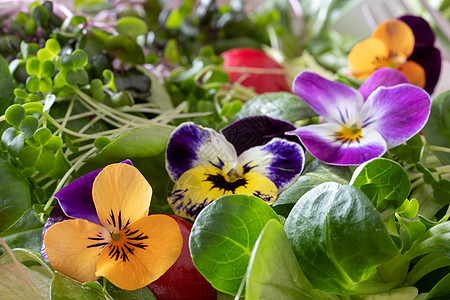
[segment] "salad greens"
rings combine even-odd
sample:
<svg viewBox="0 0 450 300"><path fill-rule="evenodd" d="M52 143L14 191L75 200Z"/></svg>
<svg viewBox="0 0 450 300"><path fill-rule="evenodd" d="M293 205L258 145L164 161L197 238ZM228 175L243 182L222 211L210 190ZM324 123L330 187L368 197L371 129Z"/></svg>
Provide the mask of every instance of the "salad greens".
<svg viewBox="0 0 450 300"><path fill-rule="evenodd" d="M43 227L53 208L59 206L54 194L79 177L109 164L129 159L153 187L150 214L175 214L166 200L174 185L166 170L165 151L173 129L187 120L218 131L238 119L261 114L289 122L298 127L322 123L322 119L306 102L290 92L256 93L254 88L231 81L220 54L232 48L249 47L263 50L283 64L290 84L302 70L309 70L357 89L363 82L346 76L347 55L356 40L331 29L335 22L358 4L358 0L292 1L285 0L267 1L252 10L243 0L218 4L215 0L181 1L178 6L168 1L120 1L76 0L30 2L23 8L10 3L0 5L0 253L0 294L5 298L81 299L157 299L147 287L132 291L118 289L105 278L92 282L78 282L53 269L40 254ZM218 292L217 299L329 299L333 300L386 299L450 299L450 131L450 91L432 95L430 116L423 130L404 143L389 150L382 156L356 166L339 166L327 164L307 153L303 173L269 206L257 196L225 195L204 208L193 223L189 244L193 265ZM441 1L440 11L448 17L450 1Z"/></svg>

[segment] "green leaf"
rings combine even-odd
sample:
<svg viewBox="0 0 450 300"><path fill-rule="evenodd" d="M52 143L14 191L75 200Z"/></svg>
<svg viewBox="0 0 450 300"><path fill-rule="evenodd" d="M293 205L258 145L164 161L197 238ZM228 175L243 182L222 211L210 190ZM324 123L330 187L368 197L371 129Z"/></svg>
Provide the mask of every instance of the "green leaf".
<svg viewBox="0 0 450 300"><path fill-rule="evenodd" d="M415 163L419 161L420 159L422 149L424 145L421 137L420 134L417 134L403 144L393 148L389 149L388 151L397 156L399 160L402 160L409 163Z"/></svg>
<svg viewBox="0 0 450 300"><path fill-rule="evenodd" d="M31 251L24 249L14 249L13 254L19 262L21 268L36 289L36 291L31 288L26 282L24 277L21 271L18 267L12 260L8 253L3 254L0 258L0 294L3 299L50 299L50 294L49 296L52 273L39 256Z"/></svg>
<svg viewBox="0 0 450 300"><path fill-rule="evenodd" d="M14 84L8 67L8 63L0 54L0 92L1 96L0 107L0 115L3 115L8 107L14 103Z"/></svg>
<svg viewBox="0 0 450 300"><path fill-rule="evenodd" d="M330 299L314 288L304 275L289 244L286 234L281 223L273 219L268 221L255 244L251 256L246 275L246 291L245 298L249 300L255 299L300 299L309 300Z"/></svg>
<svg viewBox="0 0 450 300"><path fill-rule="evenodd" d="M141 64L145 63L145 58L142 50L138 44L136 43L134 39L128 36L120 35L107 39L105 46L107 51L110 55L119 59L124 63Z"/></svg>
<svg viewBox="0 0 450 300"><path fill-rule="evenodd" d="M415 217L418 213L419 209L419 205L418 201L414 198L409 201L410 200L406 199L405 200L402 205L395 210L395 212L406 218L411 219Z"/></svg>
<svg viewBox="0 0 450 300"><path fill-rule="evenodd" d="M107 282L106 287L107 291L111 297L115 300L157 300L157 299L148 287L144 287L133 291L123 290L118 288L109 282Z"/></svg>
<svg viewBox="0 0 450 300"><path fill-rule="evenodd" d="M52 280L51 285L51 299L63 299L68 300L72 299L75 300L82 299L97 300L95 299L101 300L105 299L102 293L96 289L83 287L82 283L74 280L59 273L55 273Z"/></svg>
<svg viewBox="0 0 450 300"><path fill-rule="evenodd" d="M52 61L48 60L43 60L40 64L39 69L39 73L41 77L46 77L50 78L53 76L55 69L54 63Z"/></svg>
<svg viewBox="0 0 450 300"><path fill-rule="evenodd" d="M417 220L405 221L400 217L396 219L398 219L400 226L400 235L403 241L405 249L409 248L410 245L426 231L426 227L421 221Z"/></svg>
<svg viewBox="0 0 450 300"><path fill-rule="evenodd" d="M399 251L386 228L380 215L366 196L356 187L330 182L318 186L303 195L294 207L286 220L285 228L289 241L303 271L306 276L316 288L327 292L347 295L365 293L380 293L391 289L398 283L374 284L366 284L364 281L370 278L375 272L378 266L395 256Z"/></svg>
<svg viewBox="0 0 450 300"><path fill-rule="evenodd" d="M440 94L432 99L431 111L430 116L427 123L422 131L428 143L438 146L450 148L450 90ZM433 153L446 165L450 164L450 153L440 152L437 151Z"/></svg>
<svg viewBox="0 0 450 300"><path fill-rule="evenodd" d="M116 31L120 34L128 35L134 38L141 34L145 34L148 30L147 25L144 21L136 17L123 17L118 20L116 27L115 25L115 27Z"/></svg>
<svg viewBox="0 0 450 300"><path fill-rule="evenodd" d="M30 75L39 75L40 65L40 60L36 57L32 57L28 59L26 63L26 72Z"/></svg>
<svg viewBox="0 0 450 300"><path fill-rule="evenodd" d="M86 66L88 62L88 57L85 51L81 49L76 49L71 55L72 58L74 63L77 68L82 68Z"/></svg>
<svg viewBox="0 0 450 300"><path fill-rule="evenodd" d="M239 119L247 116L256 115L266 115L270 117L284 120L290 122L307 119L317 115L308 105L297 96L287 92L273 92L271 93L264 93L244 103L240 112L235 117Z"/></svg>
<svg viewBox="0 0 450 300"><path fill-rule="evenodd" d="M41 145L37 147L31 146L26 147L19 153L19 157L23 164L27 167L36 167L36 169L43 173L47 173L55 167L56 160L54 154Z"/></svg>
<svg viewBox="0 0 450 300"><path fill-rule="evenodd" d="M11 154L16 155L18 155L23 148L24 146L24 135L17 130L13 127L10 127L5 130L2 135L1 140L3 147L8 150Z"/></svg>
<svg viewBox="0 0 450 300"><path fill-rule="evenodd" d="M201 211L194 223L189 240L191 255L195 266L212 285L218 290L229 294L236 295L247 269L252 249L265 225L271 219L279 220L276 214L265 201L257 197L244 195L227 195L217 199Z"/></svg>
<svg viewBox="0 0 450 300"><path fill-rule="evenodd" d="M38 119L34 116L27 116L21 121L19 129L23 134L25 139L31 138L38 127Z"/></svg>
<svg viewBox="0 0 450 300"><path fill-rule="evenodd" d="M46 144L50 139L52 137L52 133L48 128L42 127L44 128L40 128L34 133L34 137L35 141L42 145Z"/></svg>
<svg viewBox="0 0 450 300"><path fill-rule="evenodd" d="M419 256L430 253L442 253L450 258L450 243L448 243L450 236L450 220L442 223L438 224L431 228L418 238L408 250L405 255L406 258L412 259Z"/></svg>
<svg viewBox="0 0 450 300"><path fill-rule="evenodd" d="M440 299L448 299L450 296L450 274L448 274L442 278L432 289L428 294L425 300Z"/></svg>
<svg viewBox="0 0 450 300"><path fill-rule="evenodd" d="M89 159L89 162L101 163L107 161L118 161L128 159L150 157L155 156L164 151L170 134L172 129L168 127L157 125L153 126L143 127L132 130L120 135L103 148L97 155Z"/></svg>
<svg viewBox="0 0 450 300"><path fill-rule="evenodd" d="M9 106L5 113L5 119L7 123L18 128L20 124L25 116L25 109L21 106L23 105L15 104L10 106Z"/></svg>
<svg viewBox="0 0 450 300"><path fill-rule="evenodd" d="M391 160L382 158L375 158L359 166L354 173L350 184L364 191L369 199L374 199L374 204L379 211L383 211L389 204L393 204L396 207L400 207L409 194L411 189L411 184L407 173L401 165ZM376 189L365 190L362 188L366 185L370 185Z"/></svg>
<svg viewBox="0 0 450 300"><path fill-rule="evenodd" d="M242 106L242 101L238 100L235 100L234 102L228 103L222 107L222 112L221 110L220 116L233 116L241 110Z"/></svg>
<svg viewBox="0 0 450 300"><path fill-rule="evenodd" d="M31 209L30 209L12 226L7 230L1 233L3 240L7 243L9 247L14 248L28 248L33 250L39 253L41 246L41 237L42 233L43 225L36 217ZM4 253L3 248L0 247L0 253Z"/></svg>
<svg viewBox="0 0 450 300"><path fill-rule="evenodd" d="M331 181L347 185L352 175L349 167L335 166L328 165L317 160L315 160L308 164L303 173L294 184L280 194L273 205L274 210L278 213L286 217L287 217L290 211L297 201L307 192L313 188L323 183Z"/></svg>
<svg viewBox="0 0 450 300"><path fill-rule="evenodd" d="M55 158L55 167L48 172L49 177L56 179L58 179L62 178L69 169L70 169L71 165L67 158L61 150L60 148L56 153Z"/></svg>

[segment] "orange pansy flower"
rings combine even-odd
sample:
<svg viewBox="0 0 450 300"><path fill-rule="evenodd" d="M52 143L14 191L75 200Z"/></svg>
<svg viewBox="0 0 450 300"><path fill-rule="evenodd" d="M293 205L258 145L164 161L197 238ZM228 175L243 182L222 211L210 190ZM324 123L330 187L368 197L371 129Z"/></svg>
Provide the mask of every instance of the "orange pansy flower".
<svg viewBox="0 0 450 300"><path fill-rule="evenodd" d="M415 62L408 59L414 50L415 40L413 32L407 24L399 20L389 20L382 23L376 28L371 37L364 40L357 44L349 53L348 60L350 71L354 77L362 79L366 78L376 70L383 67L388 67L396 69L403 73L412 84L424 88L426 80L425 72L422 66Z"/></svg>

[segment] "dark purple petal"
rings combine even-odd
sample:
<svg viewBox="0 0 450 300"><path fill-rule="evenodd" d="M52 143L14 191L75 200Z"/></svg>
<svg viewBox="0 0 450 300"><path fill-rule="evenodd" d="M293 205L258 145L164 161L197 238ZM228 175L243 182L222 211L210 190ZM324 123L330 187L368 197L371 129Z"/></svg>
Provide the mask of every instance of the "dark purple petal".
<svg viewBox="0 0 450 300"><path fill-rule="evenodd" d="M413 32L415 40L415 47L426 47L433 46L435 41L435 37L434 33L426 20L418 16L406 15L399 18L399 20L403 21L410 27Z"/></svg>
<svg viewBox="0 0 450 300"><path fill-rule="evenodd" d="M379 68L360 86L359 91L363 96L366 100L372 92L373 93L378 87L382 86L386 86L386 87L404 83L409 83L407 77L401 72L391 68Z"/></svg>
<svg viewBox="0 0 450 300"><path fill-rule="evenodd" d="M44 236L47 230L53 225L59 222L70 219L72 219L66 215L62 210L61 207L57 201L51 212L43 228L41 243L41 256L42 256L44 260L48 261L48 260L45 249L44 242Z"/></svg>
<svg viewBox="0 0 450 300"><path fill-rule="evenodd" d="M238 159L239 165L243 167L244 172L252 171L260 174L266 177L274 183L280 193L296 180L303 170L304 164L304 152L300 144L279 138L274 138L268 143L264 145L251 148L241 154Z"/></svg>
<svg viewBox="0 0 450 300"><path fill-rule="evenodd" d="M421 65L425 69L426 81L424 89L431 95L432 94L439 79L441 71L441 64L442 64L440 51L436 48L432 47L422 49L418 50L414 50L413 54L411 55L409 59L414 61Z"/></svg>
<svg viewBox="0 0 450 300"><path fill-rule="evenodd" d="M199 126L192 122L187 122L180 125L174 130L169 138L166 150L166 168L171 179L175 182L186 171L195 167L205 165L211 164L221 168L223 165L236 162L237 158L236 152L233 145L227 141L223 135L217 132L212 129Z"/></svg>
<svg viewBox="0 0 450 300"><path fill-rule="evenodd" d="M302 71L294 80L293 87L293 91L317 113L325 118L329 123L339 123L344 124L348 121L357 119L358 116L364 102L362 95L356 90L341 83L332 81L324 78L317 74L309 71Z"/></svg>
<svg viewBox="0 0 450 300"><path fill-rule="evenodd" d="M97 215L92 196L92 187L95 179L102 169L98 169L80 177L69 184L56 193L55 196L58 200L64 213L70 217L82 219L101 225ZM130 160L126 160L121 163L132 164Z"/></svg>
<svg viewBox="0 0 450 300"><path fill-rule="evenodd" d="M292 124L288 122L266 116L250 116L238 120L221 129L221 132L226 138L235 148L238 156L239 155L246 150L256 146L264 145L276 137L285 138L298 143L298 139L292 139L292 136L286 136L285 132L294 130L296 127Z"/></svg>
<svg viewBox="0 0 450 300"><path fill-rule="evenodd" d="M290 133L298 135L302 143L311 154L318 159L328 164L337 165L358 165L375 157L379 157L385 153L386 149L386 144L381 135L374 130L366 129L362 129L362 138L358 141L348 143L337 139L334 134L342 129L339 124L326 124L310 125L301 127Z"/></svg>
<svg viewBox="0 0 450 300"><path fill-rule="evenodd" d="M364 109L361 113L364 121L362 127L373 129L380 133L386 142L388 149L401 144L409 139L420 131L426 123L430 114L431 102L430 96L422 89L410 84L402 84L392 87L382 87L376 90L365 102Z"/></svg>

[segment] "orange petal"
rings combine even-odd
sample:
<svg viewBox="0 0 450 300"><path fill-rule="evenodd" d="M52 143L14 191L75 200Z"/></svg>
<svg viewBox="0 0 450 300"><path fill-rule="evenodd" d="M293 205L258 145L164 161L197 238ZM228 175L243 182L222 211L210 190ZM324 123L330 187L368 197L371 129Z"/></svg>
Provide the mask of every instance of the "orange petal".
<svg viewBox="0 0 450 300"><path fill-rule="evenodd" d="M389 51L384 42L379 39L371 37L371 38L366 39L355 45L348 55L348 62L350 70L353 76L362 79L367 77L371 74L377 69L381 67L386 67L389 63Z"/></svg>
<svg viewBox="0 0 450 300"><path fill-rule="evenodd" d="M127 290L133 290L144 287L164 274L173 264L177 259L181 252L182 244L182 236L177 222L170 217L165 215L150 215L139 220L118 233L120 236L113 237L114 240L103 250L98 260L96 275L105 277L119 288Z"/></svg>
<svg viewBox="0 0 450 300"><path fill-rule="evenodd" d="M119 163L109 165L102 170L96 178L93 185L93 199L101 224L110 230L117 232L148 214L152 193L152 188L137 168L127 164Z"/></svg>
<svg viewBox="0 0 450 300"><path fill-rule="evenodd" d="M390 53L390 58L394 63L396 62L403 63L412 53L414 49L415 40L414 35L411 29L407 24L402 21L398 20L388 20L381 23L375 30L372 35L372 37L376 37L385 43Z"/></svg>
<svg viewBox="0 0 450 300"><path fill-rule="evenodd" d="M44 236L44 244L48 259L54 269L72 278L82 282L93 281L99 277L95 275L96 264L98 257L104 248L110 241L110 235L106 228L94 223L80 219L72 219L57 223L49 228Z"/></svg>
<svg viewBox="0 0 450 300"><path fill-rule="evenodd" d="M425 71L421 65L415 62L410 60L403 64L399 67L399 71L400 71L406 76L410 83L419 87L424 88L426 83L426 78Z"/></svg>

